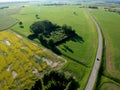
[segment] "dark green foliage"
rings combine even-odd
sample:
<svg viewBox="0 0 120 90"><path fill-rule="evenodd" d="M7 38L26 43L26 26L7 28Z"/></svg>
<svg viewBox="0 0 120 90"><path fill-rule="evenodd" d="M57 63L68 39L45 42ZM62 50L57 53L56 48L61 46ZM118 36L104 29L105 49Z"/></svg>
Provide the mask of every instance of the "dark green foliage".
<svg viewBox="0 0 120 90"><path fill-rule="evenodd" d="M24 24L20 21L19 24L20 25Z"/></svg>
<svg viewBox="0 0 120 90"><path fill-rule="evenodd" d="M44 86L45 90L77 90L78 86L79 86L75 79L70 75L66 75L65 73L56 71L52 71L50 72L45 74L43 78L40 80L36 81L35 85L33 86L31 90L42 90L42 86ZM44 84L41 83L42 81L43 83Z"/></svg>
<svg viewBox="0 0 120 90"><path fill-rule="evenodd" d="M30 27L30 31L33 32L33 33L39 35L37 34L44 33L45 32L45 28L44 24L40 21L33 23Z"/></svg>
<svg viewBox="0 0 120 90"><path fill-rule="evenodd" d="M24 28L24 26L22 25L20 25L20 28Z"/></svg>
<svg viewBox="0 0 120 90"><path fill-rule="evenodd" d="M120 16L120 10L114 9L109 8L108 10L109 12L113 12L119 14Z"/></svg>
<svg viewBox="0 0 120 90"><path fill-rule="evenodd" d="M23 23L21 20L19 23L20 28L24 28Z"/></svg>
<svg viewBox="0 0 120 90"><path fill-rule="evenodd" d="M44 44L47 44L51 46L54 46L54 44L62 40L71 36L75 35L75 31L71 29L73 28L71 26L67 26L65 23L62 27L58 26L60 25L54 24L51 22L47 20L43 20L45 21L40 21L33 23L30 27L30 31L39 36L37 38L42 42L46 40L46 43ZM38 16L37 14L36 16Z"/></svg>
<svg viewBox="0 0 120 90"><path fill-rule="evenodd" d="M52 31L57 27L59 27L55 24L56 25L52 24L53 23L47 20L43 20L45 21L40 21L33 23L30 27L30 31L36 34L41 34L41 33L45 35L50 33Z"/></svg>
<svg viewBox="0 0 120 90"><path fill-rule="evenodd" d="M39 81L36 81L35 85L30 89L32 90L42 90L42 85L41 80L37 80Z"/></svg>
<svg viewBox="0 0 120 90"><path fill-rule="evenodd" d="M32 40L38 37L36 34L32 34L27 37Z"/></svg>
<svg viewBox="0 0 120 90"><path fill-rule="evenodd" d="M98 7L96 6L89 6L89 8L94 9L98 9Z"/></svg>
<svg viewBox="0 0 120 90"><path fill-rule="evenodd" d="M48 45L53 46L54 46L54 42L51 38L48 42Z"/></svg>
<svg viewBox="0 0 120 90"><path fill-rule="evenodd" d="M8 7L10 6L2 6L4 7L0 7L0 9L10 8Z"/></svg>
<svg viewBox="0 0 120 90"><path fill-rule="evenodd" d="M39 21L34 23L30 26L30 30L33 34L33 35L38 36L35 38L38 38L40 40L41 44L55 52L55 53L60 54L62 53L56 48L56 45L60 44L64 42L72 37L74 37L76 35L74 30L73 30L71 26L67 26L65 23L63 26L56 25L58 24L54 24L50 21L46 20L42 21ZM33 39L32 36L32 35L29 35L28 39L29 38ZM36 17L38 16L37 14Z"/></svg>
<svg viewBox="0 0 120 90"><path fill-rule="evenodd" d="M39 15L37 14L35 15L36 19L40 19Z"/></svg>

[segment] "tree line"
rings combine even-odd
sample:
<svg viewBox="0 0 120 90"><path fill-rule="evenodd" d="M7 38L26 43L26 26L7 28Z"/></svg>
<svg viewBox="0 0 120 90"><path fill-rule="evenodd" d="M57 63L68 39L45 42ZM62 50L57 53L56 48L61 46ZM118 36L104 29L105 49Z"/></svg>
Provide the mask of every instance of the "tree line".
<svg viewBox="0 0 120 90"><path fill-rule="evenodd" d="M77 90L77 89L79 86L78 82L76 81L74 77L70 74L68 74L68 75L63 72L60 72L52 70L52 71L49 72L44 74L43 78L42 79L38 79L35 83L31 88L31 90L44 90L42 89L47 90Z"/></svg>
<svg viewBox="0 0 120 90"><path fill-rule="evenodd" d="M75 35L75 32L72 28L72 27L65 24L61 26L56 24L54 24L50 21L49 20L46 20L42 21L38 21L34 23L30 26L30 31L32 34L27 37L30 39L38 38L36 39L40 40L41 44L52 50L56 52L56 53L59 52L57 48L56 49L56 45L57 45L64 42Z"/></svg>

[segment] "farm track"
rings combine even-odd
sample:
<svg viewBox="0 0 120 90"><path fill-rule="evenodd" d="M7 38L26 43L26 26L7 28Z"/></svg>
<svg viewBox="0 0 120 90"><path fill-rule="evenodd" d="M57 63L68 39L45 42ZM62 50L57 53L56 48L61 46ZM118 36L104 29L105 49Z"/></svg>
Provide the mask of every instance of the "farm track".
<svg viewBox="0 0 120 90"><path fill-rule="evenodd" d="M98 74L100 66L102 61L101 62L102 58L101 60L102 56L103 44L103 40L102 33L100 27L97 22L94 18L89 12L88 10L87 12L88 14L91 19L95 25L97 29L98 35L98 47L95 60L94 65L91 72L88 82L85 88L85 90L93 90L95 84Z"/></svg>

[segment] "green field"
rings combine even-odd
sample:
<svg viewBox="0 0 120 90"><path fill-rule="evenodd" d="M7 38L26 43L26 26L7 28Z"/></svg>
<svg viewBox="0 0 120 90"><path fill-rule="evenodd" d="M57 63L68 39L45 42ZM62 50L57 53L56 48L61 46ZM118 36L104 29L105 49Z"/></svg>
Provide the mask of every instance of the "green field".
<svg viewBox="0 0 120 90"><path fill-rule="evenodd" d="M97 88L97 90L120 90L120 86L119 83L117 83L114 81L106 77L102 76L101 79L102 82L100 84Z"/></svg>
<svg viewBox="0 0 120 90"><path fill-rule="evenodd" d="M91 69L94 62L95 54L96 56L97 41L97 37L95 25L93 23L90 19L85 9L77 7L78 6L41 6L31 5L33 6L28 5L22 9L20 13L12 16L13 18L17 18L18 20L23 22L23 24L24 28L20 28L19 24L18 24L11 28L13 31L17 32L22 35L26 37L30 34L31 34L29 30L31 28L29 28L32 23L36 21L43 20L49 20L59 25L68 24L66 25L72 26L72 27L81 38L81 39L76 38L75 40L71 40L56 47L62 52L62 56L68 60L68 62L63 68L63 70L68 71L69 71L74 75L75 75L80 84L80 90L84 90L82 89L85 88L90 72ZM35 15L38 14L40 18L41 19L36 19ZM66 46L71 50L68 50L66 51L64 46ZM73 14L73 12L76 12L76 15Z"/></svg>
<svg viewBox="0 0 120 90"><path fill-rule="evenodd" d="M105 11L104 9L100 9L98 10L93 10L92 13L95 18L98 22L102 30L104 36L105 42L105 49L106 47L105 56L106 57L105 60L103 62L103 68L102 66L103 70L104 68L103 73L106 77L107 76L112 79L118 83L120 83L120 60L119 62L120 54L120 29L119 31L120 27L120 15L116 13ZM112 85L111 83L110 85L108 84L103 86L105 87L104 88L109 86ZM115 89L113 90L119 90L117 89L113 88ZM111 87L115 87L113 86L115 85L111 86ZM108 90L110 90L109 88ZM119 88L120 90L120 87Z"/></svg>
<svg viewBox="0 0 120 90"><path fill-rule="evenodd" d="M97 49L92 49L97 47L97 38L93 38L96 37L97 37L96 32L95 26L93 24L89 17L88 17L86 12L85 9L81 9L77 7L73 6L73 7L66 6L62 7L58 7L52 6L53 7L37 6L31 6L33 7L27 6L29 7L25 7L19 14L13 16L23 22L23 24L24 28L20 28L18 24L12 28L14 30L20 33L21 34L25 35L27 37L30 33L29 28L32 23L39 20L38 18L37 20L35 16L37 13L40 17L40 20L49 20L59 25L68 24L66 25L72 26L72 27L83 40L83 43L82 40L70 41L65 44L66 46L70 47L73 51L75 53L66 52L62 50L64 44L58 47L64 54L69 55L75 59L89 66L92 66L93 62L90 60L93 60L96 50ZM76 12L77 14L78 15L74 15L73 12ZM62 10L61 12L59 11ZM90 53L88 52L91 51ZM93 44L94 42L94 46ZM91 56L90 54L91 52ZM78 47L80 48L77 48ZM83 51L85 52L82 52Z"/></svg>
<svg viewBox="0 0 120 90"><path fill-rule="evenodd" d="M4 30L9 28L10 27L16 24L17 22L17 20L16 19L11 17L11 15L18 13L21 9L20 7L15 8L11 7L8 8L0 9L0 30ZM2 7L1 4L0 7Z"/></svg>

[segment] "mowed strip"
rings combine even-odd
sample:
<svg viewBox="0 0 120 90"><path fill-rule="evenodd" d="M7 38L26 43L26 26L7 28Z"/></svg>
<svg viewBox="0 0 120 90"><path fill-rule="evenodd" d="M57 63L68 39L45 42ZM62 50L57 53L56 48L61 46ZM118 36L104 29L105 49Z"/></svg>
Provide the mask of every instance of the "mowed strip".
<svg viewBox="0 0 120 90"><path fill-rule="evenodd" d="M42 48L36 45L35 45L29 41L14 33L7 31L3 31L1 32L0 33L0 89L7 90L11 88L15 90L16 89L22 90L26 87L30 88L34 83L34 82L37 78L42 76L42 72L46 70L46 68L56 68L61 66L64 61L59 57L51 53L49 53Z"/></svg>

